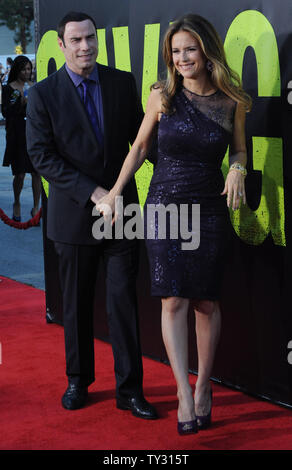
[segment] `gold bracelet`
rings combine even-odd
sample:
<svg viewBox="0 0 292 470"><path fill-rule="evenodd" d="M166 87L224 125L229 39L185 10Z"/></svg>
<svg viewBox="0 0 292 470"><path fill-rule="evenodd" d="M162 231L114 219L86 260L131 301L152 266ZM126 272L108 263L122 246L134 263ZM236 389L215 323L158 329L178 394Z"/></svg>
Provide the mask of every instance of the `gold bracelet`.
<svg viewBox="0 0 292 470"><path fill-rule="evenodd" d="M239 162L236 162L234 163L230 166L229 171L232 170L236 170L240 172L244 177L247 175L247 171L245 167L240 164Z"/></svg>

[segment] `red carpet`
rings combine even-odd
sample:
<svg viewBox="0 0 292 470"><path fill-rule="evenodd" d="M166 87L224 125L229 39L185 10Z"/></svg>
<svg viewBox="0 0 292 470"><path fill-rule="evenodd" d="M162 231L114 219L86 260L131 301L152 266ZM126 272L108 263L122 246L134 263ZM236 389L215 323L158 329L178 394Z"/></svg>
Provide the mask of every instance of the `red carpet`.
<svg viewBox="0 0 292 470"><path fill-rule="evenodd" d="M166 365L144 358L144 388L146 397L158 408L161 419L154 421L146 421L133 417L131 413L115 409L113 361L110 345L96 340L96 381L90 388L90 403L83 409L70 412L61 407L61 397L67 385L64 368L63 327L53 324L47 324L45 320L45 292L5 278L0 278L0 341L2 348L2 360L0 366L0 411L1 429L0 450L174 450L178 452L182 450L292 450L292 414L290 410L259 400L217 385L213 385L214 397L214 424L212 428L195 435L180 437L176 430L176 389L171 369ZM194 384L197 377L192 375L191 379Z"/></svg>

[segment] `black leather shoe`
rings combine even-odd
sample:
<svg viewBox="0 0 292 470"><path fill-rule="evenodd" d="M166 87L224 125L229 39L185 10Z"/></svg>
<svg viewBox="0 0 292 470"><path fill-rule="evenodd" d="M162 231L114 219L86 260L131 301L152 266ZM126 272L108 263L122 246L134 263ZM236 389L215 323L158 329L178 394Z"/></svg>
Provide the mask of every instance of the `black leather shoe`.
<svg viewBox="0 0 292 470"><path fill-rule="evenodd" d="M123 410L130 410L135 417L146 419L157 419L158 415L154 407L146 401L144 397L140 398L141 397L131 397L127 398L117 398L117 408Z"/></svg>
<svg viewBox="0 0 292 470"><path fill-rule="evenodd" d="M73 384L69 384L69 385L65 393L62 398L62 404L65 409L73 410L78 409L83 407L87 399L88 395L88 391L87 387L84 387Z"/></svg>

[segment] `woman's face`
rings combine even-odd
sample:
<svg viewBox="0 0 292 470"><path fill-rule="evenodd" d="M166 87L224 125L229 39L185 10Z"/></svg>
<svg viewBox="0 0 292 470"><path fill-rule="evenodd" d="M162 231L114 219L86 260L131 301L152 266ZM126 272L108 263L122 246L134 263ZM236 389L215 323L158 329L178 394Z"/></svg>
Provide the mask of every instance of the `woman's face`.
<svg viewBox="0 0 292 470"><path fill-rule="evenodd" d="M32 69L30 64L29 61L19 73L19 79L25 82L29 80L30 80Z"/></svg>
<svg viewBox="0 0 292 470"><path fill-rule="evenodd" d="M171 43L172 53L172 57L173 63L176 69L184 78L189 79L195 79L206 73L206 58L197 39L190 33L186 31L179 31L173 35Z"/></svg>

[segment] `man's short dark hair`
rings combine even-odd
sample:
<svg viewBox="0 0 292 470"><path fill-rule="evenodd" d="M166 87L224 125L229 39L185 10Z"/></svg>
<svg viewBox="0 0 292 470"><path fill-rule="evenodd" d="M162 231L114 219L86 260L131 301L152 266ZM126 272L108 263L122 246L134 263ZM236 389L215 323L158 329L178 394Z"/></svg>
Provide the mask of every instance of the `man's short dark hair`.
<svg viewBox="0 0 292 470"><path fill-rule="evenodd" d="M79 22L87 20L90 20L93 24L95 28L95 30L97 29L95 21L92 17L85 13L81 12L71 11L65 15L59 23L57 29L58 36L62 41L64 44L64 35L66 24L70 22Z"/></svg>

